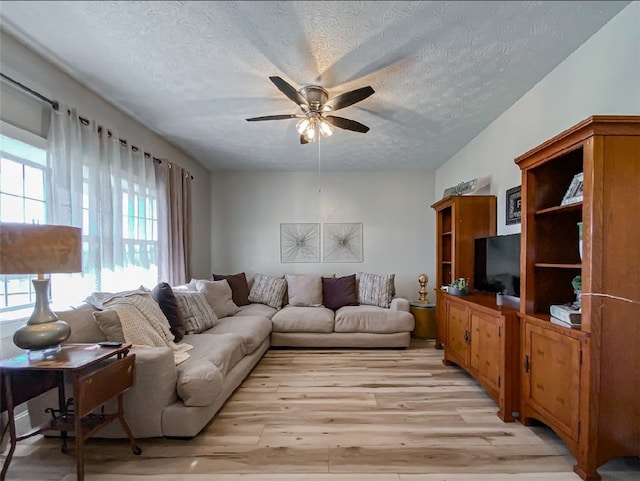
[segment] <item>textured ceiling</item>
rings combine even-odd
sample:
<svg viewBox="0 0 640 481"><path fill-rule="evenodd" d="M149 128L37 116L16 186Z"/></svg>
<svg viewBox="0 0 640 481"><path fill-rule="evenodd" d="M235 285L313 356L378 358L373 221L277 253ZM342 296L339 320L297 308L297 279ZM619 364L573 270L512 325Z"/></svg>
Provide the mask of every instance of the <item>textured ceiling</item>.
<svg viewBox="0 0 640 481"><path fill-rule="evenodd" d="M438 167L458 151L630 2L580 1L362 2L271 1L267 2L74 1L62 2L0 2L1 27L125 112L182 149L210 169L316 170L319 162L317 144L300 145L293 120L247 123L244 118L263 115L299 113L298 107L277 90L267 77L277 75L296 87L313 84L323 85L332 96L370 84L377 92L365 100L336 113L371 127L367 135L341 130L320 143L322 170L370 170Z"/></svg>

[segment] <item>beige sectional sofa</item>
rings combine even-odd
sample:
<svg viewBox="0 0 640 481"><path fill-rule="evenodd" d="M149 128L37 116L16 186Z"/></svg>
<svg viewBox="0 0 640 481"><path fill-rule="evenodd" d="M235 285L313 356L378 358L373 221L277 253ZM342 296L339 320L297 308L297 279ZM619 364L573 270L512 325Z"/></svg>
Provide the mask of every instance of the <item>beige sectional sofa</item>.
<svg viewBox="0 0 640 481"><path fill-rule="evenodd" d="M208 311L209 318L217 318L214 326L193 334L186 334L177 345L170 343L172 347L135 347L131 350L136 356L134 386L124 396L125 417L136 438L161 437L191 437L197 435L215 415L227 399L248 375L270 346L399 348L408 346L414 323L407 300L396 298L391 300L388 307L365 305L349 305L333 310L321 306L287 306L279 308L256 302L240 306L231 303L233 314L221 316L219 299L212 299L210 295L207 299L216 308ZM106 311L97 311L94 305L84 303L77 308L57 313L59 317L70 324L72 335L66 342L93 343L108 340L118 340L125 328L114 334L113 325L106 324L105 319L113 320L114 316ZM53 390L29 402L28 409L33 426L46 420L45 408L57 405L57 394ZM111 423L95 435L102 437L126 437L119 423ZM190 346L188 359L178 363L175 356L176 346ZM224 281L197 281L209 288L219 288ZM173 290L195 291L195 283ZM104 408L108 412L117 408L113 401ZM224 306L229 306L231 291L227 283L223 285L230 292Z"/></svg>

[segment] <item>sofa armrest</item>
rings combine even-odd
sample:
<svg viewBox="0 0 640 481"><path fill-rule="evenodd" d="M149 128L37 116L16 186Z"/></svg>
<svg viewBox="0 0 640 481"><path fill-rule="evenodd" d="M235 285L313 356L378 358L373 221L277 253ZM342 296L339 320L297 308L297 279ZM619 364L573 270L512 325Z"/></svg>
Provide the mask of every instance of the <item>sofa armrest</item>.
<svg viewBox="0 0 640 481"><path fill-rule="evenodd" d="M394 298L393 298L390 305L390 309L400 311L410 312L410 304L408 300L404 298L396 297Z"/></svg>
<svg viewBox="0 0 640 481"><path fill-rule="evenodd" d="M130 351L136 355L133 388L126 392L124 396L124 410L127 421L135 436L141 438L162 436L162 412L177 399L176 389L177 375L173 351L165 347L151 347L147 348L135 348ZM111 423L116 427L120 423Z"/></svg>

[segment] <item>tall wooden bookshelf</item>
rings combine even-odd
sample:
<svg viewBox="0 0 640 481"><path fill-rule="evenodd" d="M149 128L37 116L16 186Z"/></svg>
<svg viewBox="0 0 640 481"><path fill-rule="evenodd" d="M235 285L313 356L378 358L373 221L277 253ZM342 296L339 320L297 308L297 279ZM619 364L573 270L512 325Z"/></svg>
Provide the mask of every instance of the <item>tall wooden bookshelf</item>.
<svg viewBox="0 0 640 481"><path fill-rule="evenodd" d="M441 348L445 338L445 302L441 295L440 287L448 284L454 279L462 277L467 278L473 289L474 265L474 250L476 238L496 235L496 197L492 195L451 195L443 198L431 206L436 212L436 245L437 257L435 290L436 288L436 348Z"/></svg>
<svg viewBox="0 0 640 481"><path fill-rule="evenodd" d="M522 383L520 419L526 425L536 418L551 427L565 442L578 461L574 469L584 480L598 480L597 468L615 457L640 455L640 261L637 230L640 223L640 116L592 116L514 160L522 172L522 200L521 295L521 377ZM577 275L582 277L582 325L577 330L550 323L549 306L571 302L576 298L570 281ZM575 175L583 172L583 200L562 206L562 200ZM581 258L577 222L582 222L583 234Z"/></svg>

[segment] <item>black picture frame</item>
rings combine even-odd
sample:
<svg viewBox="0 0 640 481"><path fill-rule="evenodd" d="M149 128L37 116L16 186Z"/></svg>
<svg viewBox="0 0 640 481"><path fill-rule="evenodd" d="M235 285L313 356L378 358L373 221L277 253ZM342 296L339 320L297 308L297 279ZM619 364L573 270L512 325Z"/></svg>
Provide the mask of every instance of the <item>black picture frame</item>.
<svg viewBox="0 0 640 481"><path fill-rule="evenodd" d="M509 189L506 192L506 224L509 225L513 224L517 224L521 222L521 186L517 186Z"/></svg>

